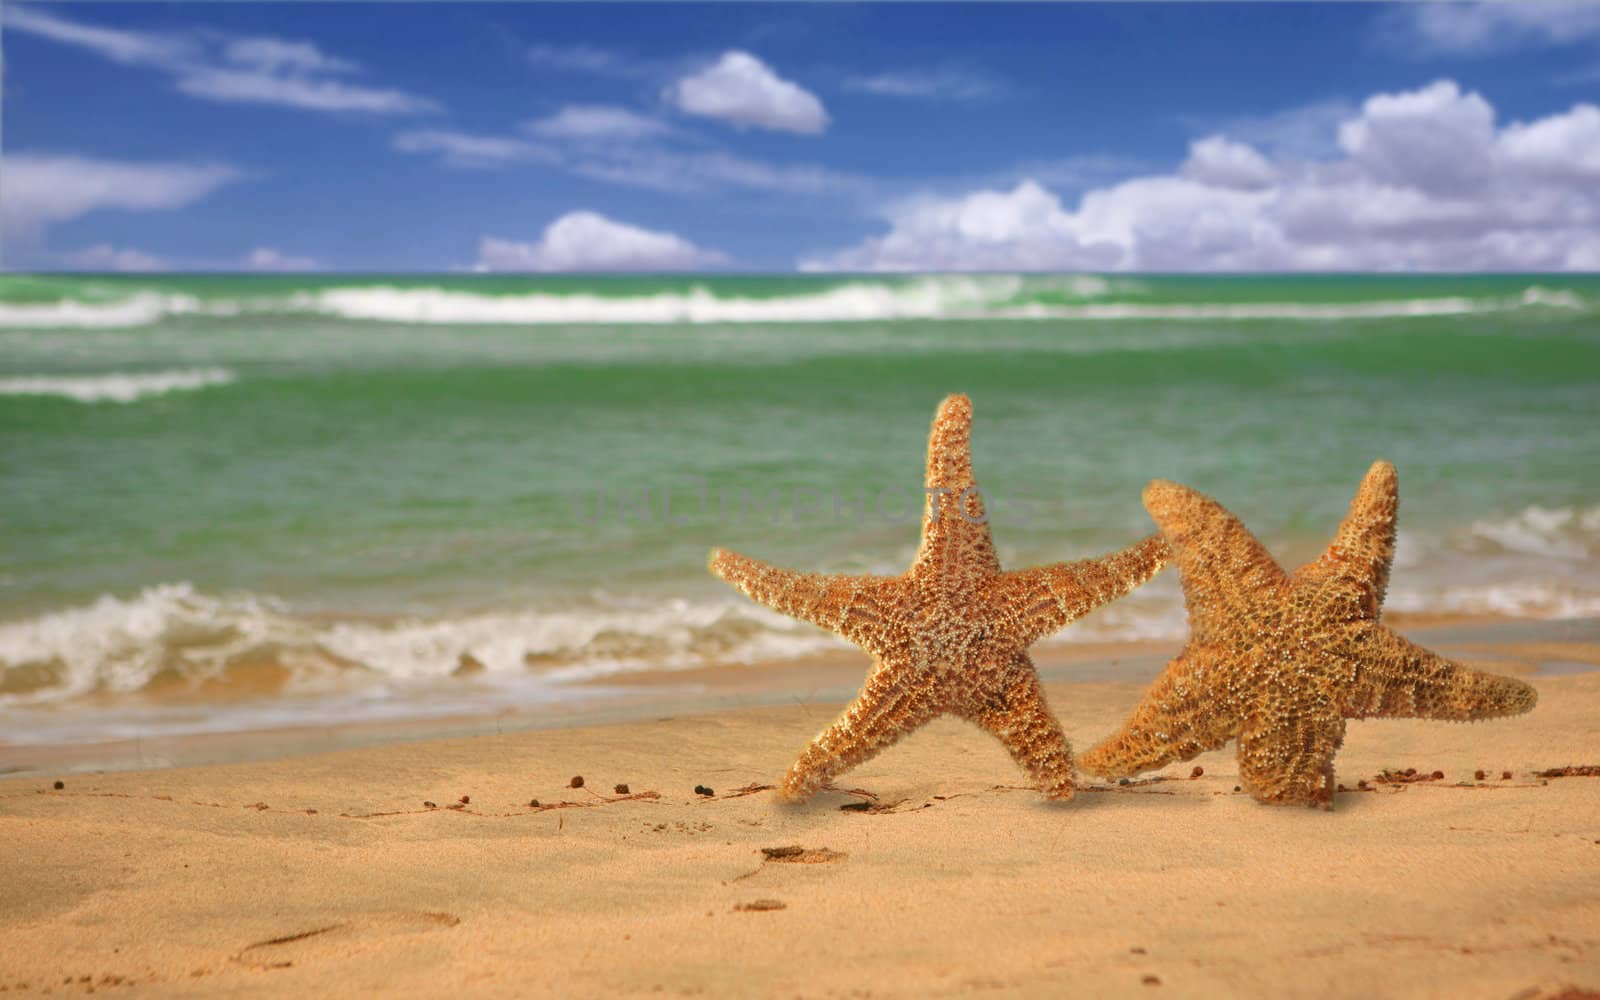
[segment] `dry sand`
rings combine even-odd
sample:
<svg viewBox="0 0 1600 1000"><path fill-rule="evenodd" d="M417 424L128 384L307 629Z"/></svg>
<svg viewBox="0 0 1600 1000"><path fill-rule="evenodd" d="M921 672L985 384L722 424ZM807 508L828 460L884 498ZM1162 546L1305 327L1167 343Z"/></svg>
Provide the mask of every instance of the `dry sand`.
<svg viewBox="0 0 1600 1000"><path fill-rule="evenodd" d="M1264 807L1237 792L1231 747L1126 787L1090 784L1068 805L1043 803L991 738L952 719L925 728L802 807L781 805L767 788L837 705L768 706L623 724L385 746L273 761L113 774L37 775L0 782L0 991L40 994L331 996L366 991L450 996L635 994L887 996L966 992L1090 996L1555 996L1566 985L1600 990L1600 777L1538 777L1545 768L1600 763L1600 673L1535 679L1542 701L1530 716L1471 725L1402 721L1353 722L1337 768L1344 792L1332 812ZM1140 683L1051 684L1051 701L1080 748L1109 731L1138 698ZM1372 780L1385 768L1445 778L1397 785Z"/></svg>

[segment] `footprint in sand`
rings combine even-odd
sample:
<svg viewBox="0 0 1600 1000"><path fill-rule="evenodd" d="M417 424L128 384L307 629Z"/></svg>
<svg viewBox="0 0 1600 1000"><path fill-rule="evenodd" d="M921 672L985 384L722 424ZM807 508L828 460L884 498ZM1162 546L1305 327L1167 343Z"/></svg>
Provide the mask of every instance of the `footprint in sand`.
<svg viewBox="0 0 1600 1000"><path fill-rule="evenodd" d="M334 948L347 948L350 942L429 932L458 925L461 919L447 912L420 911L376 914L290 933L249 944L232 957L233 962L257 969L286 968L313 960Z"/></svg>

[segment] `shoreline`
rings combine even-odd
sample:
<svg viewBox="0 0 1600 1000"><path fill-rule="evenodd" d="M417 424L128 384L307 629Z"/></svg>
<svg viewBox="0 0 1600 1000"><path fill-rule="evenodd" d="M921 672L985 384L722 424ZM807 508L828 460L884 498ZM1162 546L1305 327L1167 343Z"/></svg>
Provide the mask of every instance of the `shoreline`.
<svg viewBox="0 0 1600 1000"><path fill-rule="evenodd" d="M730 664L598 678L570 685L562 702L499 706L487 711L406 715L332 723L307 723L224 732L158 733L102 742L49 741L29 744L0 742L0 779L33 775L100 773L276 760L327 752L448 739L625 724L663 716L688 717L779 705L841 705L853 697L869 664L865 653L842 648L837 652L769 663ZM1494 671L1532 677L1558 676L1600 671L1600 619L1562 620L1514 619L1451 615L1396 615L1384 619L1425 646ZM1133 684L1141 689L1158 675L1181 642L1142 640L1127 642L1049 642L1032 651L1041 677L1049 685ZM417 710L426 704L414 694L406 700Z"/></svg>

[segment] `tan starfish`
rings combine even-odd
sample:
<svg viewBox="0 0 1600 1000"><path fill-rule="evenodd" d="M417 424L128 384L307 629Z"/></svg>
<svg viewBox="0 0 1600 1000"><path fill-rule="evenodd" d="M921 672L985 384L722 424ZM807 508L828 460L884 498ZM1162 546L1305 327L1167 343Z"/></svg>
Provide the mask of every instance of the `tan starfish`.
<svg viewBox="0 0 1600 1000"><path fill-rule="evenodd" d="M780 793L789 800L802 800L840 773L868 759L918 727L947 712L973 722L995 735L1049 798L1070 799L1073 786L1069 744L1049 710L1027 648L1033 642L1138 586L1165 566L1170 551L1158 534L1108 557L1002 573L972 473L969 447L971 403L964 395L952 395L941 404L930 432L926 479L928 494L920 548L910 571L895 577L826 575L782 570L722 549L712 551L709 570L761 604L835 632L869 652L876 660L854 702L803 751L784 779Z"/></svg>
<svg viewBox="0 0 1600 1000"><path fill-rule="evenodd" d="M1332 806L1334 756L1341 744L1347 719L1378 717L1467 721L1526 712L1536 703L1536 691L1523 681L1472 670L1413 644L1378 621L1393 555L1398 498L1395 469L1379 460L1368 471L1333 542L1319 557L1288 575L1231 513L1207 496L1177 484L1156 480L1144 492L1144 504L1175 550L1191 628L1189 644L1154 683L1123 727L1081 757L1082 769L1106 777L1120 777L1187 760L1239 737L1238 760L1243 785L1260 802Z"/></svg>

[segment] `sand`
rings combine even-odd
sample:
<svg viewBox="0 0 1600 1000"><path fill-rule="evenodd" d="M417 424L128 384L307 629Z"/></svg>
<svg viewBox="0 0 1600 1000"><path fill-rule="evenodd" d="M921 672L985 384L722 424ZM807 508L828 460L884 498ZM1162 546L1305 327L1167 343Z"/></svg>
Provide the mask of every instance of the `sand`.
<svg viewBox="0 0 1600 1000"><path fill-rule="evenodd" d="M381 746L266 761L102 774L37 774L0 781L0 991L40 994L330 996L372 991L462 996L627 994L917 996L976 991L1043 996L1555 996L1565 987L1600 989L1600 776L1538 777L1546 768L1600 763L1600 673L1534 678L1542 702L1525 717L1467 725L1405 721L1353 722L1337 765L1344 792L1332 812L1264 807L1237 791L1231 747L1126 786L1090 783L1067 805L1045 804L987 734L948 718L922 730L802 807L779 804L768 786L839 706L815 703L751 707L617 724ZM1051 683L1051 701L1079 748L1111 730L1140 694L1139 682ZM1380 783L1380 771L1409 768L1440 780ZM1560 645L1541 652L1577 662L1587 653Z"/></svg>

